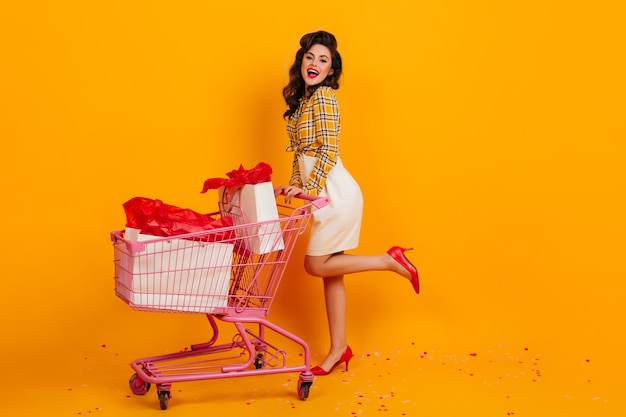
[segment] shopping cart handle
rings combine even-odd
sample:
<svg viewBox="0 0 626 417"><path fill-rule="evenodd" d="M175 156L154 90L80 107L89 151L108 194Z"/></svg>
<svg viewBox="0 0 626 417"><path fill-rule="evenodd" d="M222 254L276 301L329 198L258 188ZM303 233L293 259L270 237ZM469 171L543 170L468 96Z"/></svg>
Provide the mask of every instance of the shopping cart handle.
<svg viewBox="0 0 626 417"><path fill-rule="evenodd" d="M327 197L312 196L304 193L300 193L296 195L295 194L295 198L298 198L303 200L310 201L312 205L319 209L329 204L330 202L329 198Z"/></svg>
<svg viewBox="0 0 626 417"><path fill-rule="evenodd" d="M296 198L311 202L312 205L319 209L323 207L324 207L330 203L330 199L327 197L322 197L309 195L305 193L300 193L293 196ZM276 192L280 189L276 189L275 192Z"/></svg>

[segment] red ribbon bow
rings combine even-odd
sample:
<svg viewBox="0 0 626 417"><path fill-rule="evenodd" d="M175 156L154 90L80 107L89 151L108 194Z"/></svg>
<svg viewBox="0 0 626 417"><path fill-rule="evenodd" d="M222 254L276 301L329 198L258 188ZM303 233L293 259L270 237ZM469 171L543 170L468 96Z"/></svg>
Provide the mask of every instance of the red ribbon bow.
<svg viewBox="0 0 626 417"><path fill-rule="evenodd" d="M205 193L210 189L217 189L221 187L239 187L248 184L256 184L271 181L272 168L266 163L260 162L253 168L249 170L244 169L242 164L237 170L230 171L226 174L228 178L213 178L207 179L204 183L203 189L200 193Z"/></svg>

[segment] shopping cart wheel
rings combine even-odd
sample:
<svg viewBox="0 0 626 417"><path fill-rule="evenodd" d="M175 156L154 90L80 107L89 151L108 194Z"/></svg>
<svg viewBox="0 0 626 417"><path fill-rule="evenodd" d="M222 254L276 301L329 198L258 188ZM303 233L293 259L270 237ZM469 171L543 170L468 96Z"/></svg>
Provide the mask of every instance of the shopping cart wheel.
<svg viewBox="0 0 626 417"><path fill-rule="evenodd" d="M132 392L136 395L143 395L149 391L151 384L142 380L136 373L131 376L129 381L129 385Z"/></svg>
<svg viewBox="0 0 626 417"><path fill-rule="evenodd" d="M262 353L259 353L256 357L254 364L256 369L260 369L263 368L264 363L263 359L264 357Z"/></svg>
<svg viewBox="0 0 626 417"><path fill-rule="evenodd" d="M169 399L171 398L170 391L158 391L158 396L161 410L166 410L168 406Z"/></svg>
<svg viewBox="0 0 626 417"><path fill-rule="evenodd" d="M298 395L299 399L304 401L308 398L310 389L312 382L307 382L299 381L298 390Z"/></svg>

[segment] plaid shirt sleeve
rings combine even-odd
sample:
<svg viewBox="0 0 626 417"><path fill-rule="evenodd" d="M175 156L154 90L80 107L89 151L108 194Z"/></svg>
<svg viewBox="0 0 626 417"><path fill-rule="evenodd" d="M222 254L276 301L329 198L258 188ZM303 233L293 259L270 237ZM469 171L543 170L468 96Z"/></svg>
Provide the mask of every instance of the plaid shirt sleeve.
<svg viewBox="0 0 626 417"><path fill-rule="evenodd" d="M304 191L311 195L317 196L325 186L328 174L331 168L335 165L337 161L339 141L338 137L339 133L339 109L335 95L331 92L329 88L319 88L312 98L312 106L315 147L316 148L315 155L317 159L310 176L307 181L303 186Z"/></svg>

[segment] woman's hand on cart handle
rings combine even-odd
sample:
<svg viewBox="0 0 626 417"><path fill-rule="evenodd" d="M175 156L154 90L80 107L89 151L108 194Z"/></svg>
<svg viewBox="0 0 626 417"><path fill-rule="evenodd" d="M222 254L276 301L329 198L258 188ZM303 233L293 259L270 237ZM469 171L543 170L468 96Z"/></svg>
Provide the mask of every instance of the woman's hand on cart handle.
<svg viewBox="0 0 626 417"><path fill-rule="evenodd" d="M299 187L294 185L288 186L281 186L275 189L275 196L284 195L285 201L288 205L292 203L294 197L300 198L299 195L306 195L303 189Z"/></svg>
<svg viewBox="0 0 626 417"><path fill-rule="evenodd" d="M296 186L282 186L275 189L275 196L281 195L285 195L285 202L289 204L292 202L293 198L296 198L311 202L313 205L319 209L329 204L329 199L325 197L312 196L305 193L300 187Z"/></svg>

